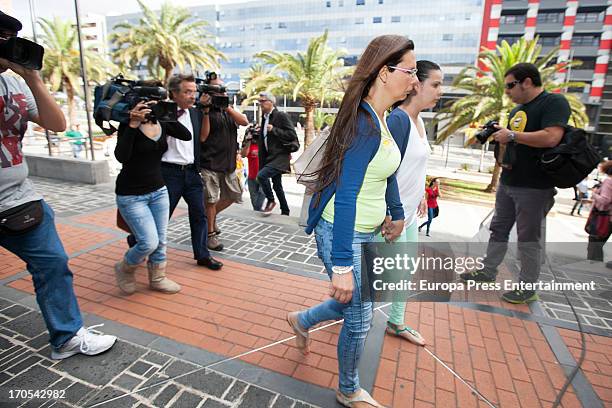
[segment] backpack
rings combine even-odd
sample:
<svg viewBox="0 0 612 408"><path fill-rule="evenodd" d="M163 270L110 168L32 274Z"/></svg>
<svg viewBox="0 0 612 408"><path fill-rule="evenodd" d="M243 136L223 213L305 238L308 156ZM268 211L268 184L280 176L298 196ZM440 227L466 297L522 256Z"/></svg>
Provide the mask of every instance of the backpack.
<svg viewBox="0 0 612 408"><path fill-rule="evenodd" d="M575 186L587 176L598 165L601 160L600 156L596 149L589 143L586 137L586 131L566 125L563 137L558 145L545 151L540 158L539 163L540 168L551 178L555 187L563 188L567 188Z"/></svg>

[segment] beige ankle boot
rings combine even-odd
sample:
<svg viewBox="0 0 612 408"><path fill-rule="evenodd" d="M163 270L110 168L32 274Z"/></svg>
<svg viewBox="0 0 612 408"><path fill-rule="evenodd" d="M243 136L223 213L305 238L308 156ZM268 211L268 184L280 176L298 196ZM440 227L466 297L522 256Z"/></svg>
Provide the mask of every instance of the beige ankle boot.
<svg viewBox="0 0 612 408"><path fill-rule="evenodd" d="M181 288L178 284L171 280L167 278L165 272L167 263L163 262L159 264L153 264L149 262L147 264L150 286L151 289L159 291L166 293L175 293L179 292Z"/></svg>
<svg viewBox="0 0 612 408"><path fill-rule="evenodd" d="M133 294L136 290L135 271L138 265L128 265L124 258L120 262L116 263L114 268L117 284L120 289L124 294L129 295Z"/></svg>

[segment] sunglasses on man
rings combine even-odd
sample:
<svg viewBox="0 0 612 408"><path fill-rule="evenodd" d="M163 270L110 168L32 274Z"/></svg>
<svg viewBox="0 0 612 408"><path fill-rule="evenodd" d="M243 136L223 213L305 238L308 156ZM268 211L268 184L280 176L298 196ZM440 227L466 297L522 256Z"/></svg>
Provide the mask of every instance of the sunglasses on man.
<svg viewBox="0 0 612 408"><path fill-rule="evenodd" d="M505 88L509 90L513 89L516 85L522 82L522 80L514 80L514 81L507 83L505 83Z"/></svg>

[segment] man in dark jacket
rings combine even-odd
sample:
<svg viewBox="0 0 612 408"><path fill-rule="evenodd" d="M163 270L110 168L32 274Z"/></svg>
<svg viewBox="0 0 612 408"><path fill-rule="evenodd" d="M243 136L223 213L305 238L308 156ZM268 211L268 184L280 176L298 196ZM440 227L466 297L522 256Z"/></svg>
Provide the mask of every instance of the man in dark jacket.
<svg viewBox="0 0 612 408"><path fill-rule="evenodd" d="M262 212L266 216L271 214L276 205L270 181L272 180L274 191L279 201L282 215L289 215L289 210L282 184L282 173L290 173L290 154L287 148L283 145L297 139L295 129L289 117L286 113L279 111L275 108L276 98L268 92L262 92L258 100L262 111L261 136L259 140L259 159L260 169L257 178L267 199L267 203Z"/></svg>

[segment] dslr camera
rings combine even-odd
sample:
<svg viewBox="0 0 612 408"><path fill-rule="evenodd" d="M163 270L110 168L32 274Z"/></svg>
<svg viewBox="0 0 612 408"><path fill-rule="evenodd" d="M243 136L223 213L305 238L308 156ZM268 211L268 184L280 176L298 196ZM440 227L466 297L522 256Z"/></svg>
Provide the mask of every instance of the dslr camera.
<svg viewBox="0 0 612 408"><path fill-rule="evenodd" d="M17 37L10 37L7 41L0 43L0 57L29 69L36 70L42 69L44 52L44 48L38 44L23 38Z"/></svg>
<svg viewBox="0 0 612 408"><path fill-rule="evenodd" d="M227 90L225 86L219 85L211 85L210 81L217 79L218 75L214 72L210 71L205 71L205 78L196 78L196 82L198 93L196 107L200 108L204 107L199 101L202 94L207 94L211 96L211 107L218 110L225 110L229 105L229 96L225 95L216 95L226 93Z"/></svg>
<svg viewBox="0 0 612 408"><path fill-rule="evenodd" d="M257 127L258 125L254 123L253 123L249 125L245 131L245 135L244 140L247 141L252 141L250 140L257 141L261 136L261 130Z"/></svg>
<svg viewBox="0 0 612 408"><path fill-rule="evenodd" d="M495 126L499 125L498 121L494 120L490 120L484 125L482 130L475 134L476 139L482 144L485 144L492 134L499 130L495 127Z"/></svg>
<svg viewBox="0 0 612 408"><path fill-rule="evenodd" d="M105 84L97 86L94 91L94 119L107 136L117 130L111 125L108 129L103 126L103 122L116 121L125 124L129 123L129 112L140 102L157 101L150 107L151 111L147 116L146 120L154 123L159 122L177 122L177 103L166 101L168 94L166 89L149 81L126 80L122 75L118 75Z"/></svg>

